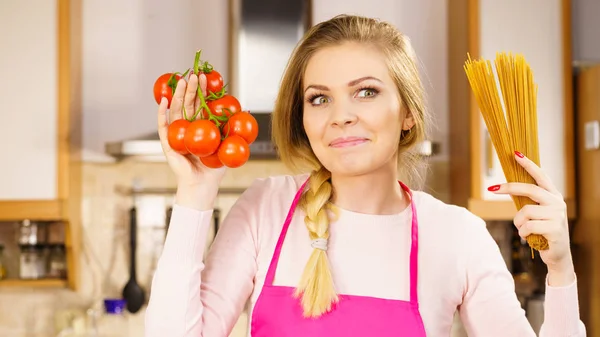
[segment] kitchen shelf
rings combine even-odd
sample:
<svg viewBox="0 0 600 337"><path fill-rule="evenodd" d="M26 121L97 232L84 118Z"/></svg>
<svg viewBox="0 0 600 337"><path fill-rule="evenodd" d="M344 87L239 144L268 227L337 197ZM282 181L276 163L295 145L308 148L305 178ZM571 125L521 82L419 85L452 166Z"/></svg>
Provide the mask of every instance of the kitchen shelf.
<svg viewBox="0 0 600 337"><path fill-rule="evenodd" d="M60 221L63 217L61 213L62 205L63 203L59 200L28 200L18 201L0 201L0 221L19 221L24 219L28 219L38 221Z"/></svg>
<svg viewBox="0 0 600 337"><path fill-rule="evenodd" d="M512 221L517 211L515 206L512 200L505 201L503 200L499 201L493 200L483 200L470 198L469 201L468 209L476 215L487 221ZM570 219L576 219L576 204L574 199L566 199L565 201L567 205L567 217Z"/></svg>
<svg viewBox="0 0 600 337"><path fill-rule="evenodd" d="M10 279L6 279L4 280L0 280L0 288L5 287L23 287L46 288L67 288L68 284L67 280L59 279L46 279L32 280Z"/></svg>

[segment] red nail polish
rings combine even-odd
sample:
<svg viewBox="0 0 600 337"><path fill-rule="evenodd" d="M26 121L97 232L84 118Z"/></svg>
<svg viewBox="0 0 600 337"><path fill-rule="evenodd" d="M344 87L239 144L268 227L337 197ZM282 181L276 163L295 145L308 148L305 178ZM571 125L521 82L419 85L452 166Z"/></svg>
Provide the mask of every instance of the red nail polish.
<svg viewBox="0 0 600 337"><path fill-rule="evenodd" d="M524 158L524 156L521 152L517 151L514 151L514 152L518 157L523 158Z"/></svg>
<svg viewBox="0 0 600 337"><path fill-rule="evenodd" d="M493 191L498 191L500 189L500 185L495 185L488 187L488 191L495 192Z"/></svg>

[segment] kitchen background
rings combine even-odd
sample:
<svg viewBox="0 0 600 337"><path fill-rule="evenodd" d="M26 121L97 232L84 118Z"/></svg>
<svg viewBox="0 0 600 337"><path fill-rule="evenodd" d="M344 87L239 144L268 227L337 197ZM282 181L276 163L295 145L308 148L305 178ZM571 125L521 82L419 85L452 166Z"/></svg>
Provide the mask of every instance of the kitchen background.
<svg viewBox="0 0 600 337"><path fill-rule="evenodd" d="M582 314L590 336L600 336L600 254L598 249L600 217L597 209L600 165L598 126L600 115L600 42L594 35L599 29L600 2L593 0L544 0L495 2L491 0L380 0L376 1L340 0L289 1L284 7L271 0L189 1L129 0L46 0L14 1L0 0L0 45L4 46L0 63L0 93L4 123L0 127L0 152L4 159L0 168L0 337L37 337L68 336L68 327L77 331L93 321L102 329L116 329L120 316L106 314L103 299L119 297L130 276L130 210L136 207L136 278L148 297L150 280L163 243L175 181L156 144L156 106L150 88L161 73L189 68L197 48L235 87L243 104L265 117L282 69L305 18L314 24L340 13L357 13L390 21L410 37L418 56L436 125L422 153L430 159L425 190L444 201L463 205L485 219L515 277L517 290L533 326L539 328L544 293L539 291L540 265L526 256L528 252L512 232L510 201L493 199L483 191L490 181L504 180L482 129L472 122L471 107L462 66L467 51L489 57L502 48L524 52L532 64L540 84L540 111L546 111L540 133L543 164L559 186L569 206L580 289ZM228 171L218 198L214 232L240 193L258 177L291 173L273 156L267 134L261 134L253 159L241 168ZM144 307L135 313L124 312L126 336L143 336ZM253 62L266 79L260 82L239 75ZM243 314L231 336L245 336L247 319ZM275 12L282 29L263 29ZM262 86L262 95L246 96L244 87ZM458 318L451 336L465 336Z"/></svg>

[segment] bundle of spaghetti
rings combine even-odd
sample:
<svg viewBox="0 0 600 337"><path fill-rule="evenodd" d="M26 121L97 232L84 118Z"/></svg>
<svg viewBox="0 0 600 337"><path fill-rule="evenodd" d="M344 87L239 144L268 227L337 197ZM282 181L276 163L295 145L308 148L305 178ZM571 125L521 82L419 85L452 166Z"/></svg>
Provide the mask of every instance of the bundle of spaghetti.
<svg viewBox="0 0 600 337"><path fill-rule="evenodd" d="M487 60L472 60L469 54L464 67L468 80L495 149L507 182L515 182L535 184L535 180L531 176L514 158L514 151L517 150L539 165L538 123L537 118L537 98L538 86L534 83L532 70L522 55L515 55L497 52L495 62L499 86L502 96L501 100L491 61ZM534 234L527 237L527 241L530 247L537 250L544 250L549 248L547 240L541 235ZM537 204L526 196L511 196L517 210L528 204Z"/></svg>

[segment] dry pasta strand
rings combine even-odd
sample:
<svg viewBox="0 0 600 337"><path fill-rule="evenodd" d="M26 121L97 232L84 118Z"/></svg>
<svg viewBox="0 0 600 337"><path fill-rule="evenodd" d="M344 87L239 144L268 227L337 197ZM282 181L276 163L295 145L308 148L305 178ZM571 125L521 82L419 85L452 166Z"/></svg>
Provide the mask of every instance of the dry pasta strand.
<svg viewBox="0 0 600 337"><path fill-rule="evenodd" d="M532 70L523 55L508 53L497 53L494 61L497 75L497 80L490 60L472 60L469 54L464 66L468 80L502 167L503 172L508 182L518 182L535 184L535 180L514 159L514 150L518 150L540 166L537 112L537 99L538 87L533 78ZM527 242L532 249L545 250L549 248L547 240L543 236L534 234L527 237ZM524 205L536 203L529 198L522 196L511 196L516 208L520 210Z"/></svg>

